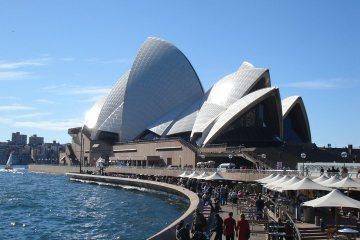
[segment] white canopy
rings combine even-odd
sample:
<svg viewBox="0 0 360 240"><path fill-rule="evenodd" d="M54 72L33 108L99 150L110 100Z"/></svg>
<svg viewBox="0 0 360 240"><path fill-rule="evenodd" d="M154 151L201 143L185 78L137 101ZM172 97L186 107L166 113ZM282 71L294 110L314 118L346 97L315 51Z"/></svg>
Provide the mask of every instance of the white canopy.
<svg viewBox="0 0 360 240"><path fill-rule="evenodd" d="M214 173L209 176L203 179L208 180L224 180L224 179L221 175L216 172Z"/></svg>
<svg viewBox="0 0 360 240"><path fill-rule="evenodd" d="M302 180L300 179L302 178L300 178L296 176L293 177L289 180L276 185L271 188L274 189L274 190L282 192L282 188L286 186L289 186Z"/></svg>
<svg viewBox="0 0 360 240"><path fill-rule="evenodd" d="M335 183L331 185L331 187L340 188L360 188L360 183L359 183L352 179L348 177L347 177L343 179L342 180Z"/></svg>
<svg viewBox="0 0 360 240"><path fill-rule="evenodd" d="M275 177L277 175L274 174L272 174L268 176L267 177L256 180L256 182L263 183L264 180L267 180Z"/></svg>
<svg viewBox="0 0 360 240"><path fill-rule="evenodd" d="M329 179L329 178L324 175L323 173L320 177L313 179L314 182L319 183Z"/></svg>
<svg viewBox="0 0 360 240"><path fill-rule="evenodd" d="M335 183L339 181L338 177L334 176L332 176L332 177L324 181L318 183L320 184L327 187L330 187Z"/></svg>
<svg viewBox="0 0 360 240"><path fill-rule="evenodd" d="M283 177L276 181L272 182L269 183L265 185L266 188L273 189L271 188L277 185L287 181L291 179L291 177L289 176L283 176Z"/></svg>
<svg viewBox="0 0 360 240"><path fill-rule="evenodd" d="M331 189L314 182L310 179L310 178L306 177L305 178L291 185L282 187L282 190L318 190L331 191Z"/></svg>
<svg viewBox="0 0 360 240"><path fill-rule="evenodd" d="M210 175L206 172L203 172L203 173L195 178L200 179L204 179Z"/></svg>
<svg viewBox="0 0 360 240"><path fill-rule="evenodd" d="M283 176L280 174L279 174L274 177L273 178L262 181L262 184L265 184L276 181L282 178Z"/></svg>
<svg viewBox="0 0 360 240"><path fill-rule="evenodd" d="M360 209L360 201L358 201L347 196L341 193L339 190L335 189L328 194L322 197L312 200L303 203L302 206L315 207L336 207L355 208Z"/></svg>
<svg viewBox="0 0 360 240"><path fill-rule="evenodd" d="M180 177L187 177L188 173L189 172L185 171L183 173L178 176Z"/></svg>
<svg viewBox="0 0 360 240"><path fill-rule="evenodd" d="M100 156L96 162L99 163L105 163L105 159L104 159L101 157Z"/></svg>
<svg viewBox="0 0 360 240"><path fill-rule="evenodd" d="M200 175L195 171L194 171L189 175L185 177L190 178L195 178Z"/></svg>

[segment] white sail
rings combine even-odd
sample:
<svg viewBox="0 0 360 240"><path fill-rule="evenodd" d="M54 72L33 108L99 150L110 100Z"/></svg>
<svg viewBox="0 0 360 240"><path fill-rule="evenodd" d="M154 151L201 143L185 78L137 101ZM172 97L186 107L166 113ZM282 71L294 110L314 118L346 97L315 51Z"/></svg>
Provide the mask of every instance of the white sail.
<svg viewBox="0 0 360 240"><path fill-rule="evenodd" d="M12 164L12 153L10 153L10 155L7 161L6 166L11 166Z"/></svg>

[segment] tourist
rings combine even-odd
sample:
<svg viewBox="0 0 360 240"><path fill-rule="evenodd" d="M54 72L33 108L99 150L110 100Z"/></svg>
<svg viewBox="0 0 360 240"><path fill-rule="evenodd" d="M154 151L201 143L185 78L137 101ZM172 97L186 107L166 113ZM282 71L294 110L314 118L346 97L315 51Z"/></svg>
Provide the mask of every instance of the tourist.
<svg viewBox="0 0 360 240"><path fill-rule="evenodd" d="M288 220L285 225L284 231L285 233L285 239L288 240L293 240L293 230L289 220Z"/></svg>
<svg viewBox="0 0 360 240"><path fill-rule="evenodd" d="M220 191L220 203L221 205L225 205L226 191L224 186L222 185L221 184Z"/></svg>
<svg viewBox="0 0 360 240"><path fill-rule="evenodd" d="M261 195L259 195L259 196L255 203L257 214L257 220L260 220L262 218L264 206L265 206L265 202L264 201L261 197Z"/></svg>
<svg viewBox="0 0 360 240"><path fill-rule="evenodd" d="M184 220L181 220L176 229L176 240L190 240L190 234L189 229L187 224L185 227Z"/></svg>
<svg viewBox="0 0 360 240"><path fill-rule="evenodd" d="M226 240L234 240L236 227L236 222L233 217L233 213L231 212L230 211L228 218L227 217L224 221L224 233Z"/></svg>
<svg viewBox="0 0 360 240"><path fill-rule="evenodd" d="M323 175L324 173L324 168L322 166L320 170L320 175Z"/></svg>
<svg viewBox="0 0 360 240"><path fill-rule="evenodd" d="M207 238L203 232L199 230L198 230L196 231L195 231L192 238L190 239L193 240L207 240Z"/></svg>
<svg viewBox="0 0 360 240"><path fill-rule="evenodd" d="M223 220L220 216L219 214L215 214L215 221L214 226L216 226L212 229L213 230L211 231L215 233L215 237L214 240L222 240L223 228Z"/></svg>
<svg viewBox="0 0 360 240"><path fill-rule="evenodd" d="M207 222L204 216L200 211L201 210L197 209L196 210L194 217L193 224L192 228L193 232L200 231L204 231L206 227L207 223Z"/></svg>
<svg viewBox="0 0 360 240"><path fill-rule="evenodd" d="M241 218L237 223L236 229L238 233L237 236L238 236L238 240L246 240L250 238L250 227L248 222L245 218L245 215L243 214L241 214L240 217Z"/></svg>

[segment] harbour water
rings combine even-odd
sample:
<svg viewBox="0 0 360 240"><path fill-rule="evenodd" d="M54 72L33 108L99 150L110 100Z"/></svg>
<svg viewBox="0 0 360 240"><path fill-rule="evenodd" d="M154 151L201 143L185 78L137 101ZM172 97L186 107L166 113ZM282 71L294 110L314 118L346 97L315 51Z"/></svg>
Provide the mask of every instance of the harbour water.
<svg viewBox="0 0 360 240"><path fill-rule="evenodd" d="M20 167L9 173L0 166L0 239L105 239L138 240L145 239L154 234L176 219L186 210L187 206L183 199L168 194L141 189L136 189L94 184L87 184L71 181L65 176L36 173L31 173Z"/></svg>

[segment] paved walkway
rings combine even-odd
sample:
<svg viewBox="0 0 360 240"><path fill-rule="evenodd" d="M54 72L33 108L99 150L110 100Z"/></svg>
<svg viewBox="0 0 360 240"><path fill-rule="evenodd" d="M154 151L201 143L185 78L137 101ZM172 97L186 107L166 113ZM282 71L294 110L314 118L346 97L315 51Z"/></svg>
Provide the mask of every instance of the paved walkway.
<svg viewBox="0 0 360 240"><path fill-rule="evenodd" d="M267 238L267 234L264 230L264 225L262 224L258 224L252 223L250 222L251 235L250 239L253 240L266 240ZM234 208L230 205L225 205L221 207L222 209L221 213L220 211L220 216L224 219L228 217L228 213L231 212L233 212L233 217L236 221L241 218L240 217L241 212L237 213L236 208L235 206ZM211 239L212 240L214 239L215 235L216 234L214 234ZM225 239L225 236L223 236L223 239Z"/></svg>

